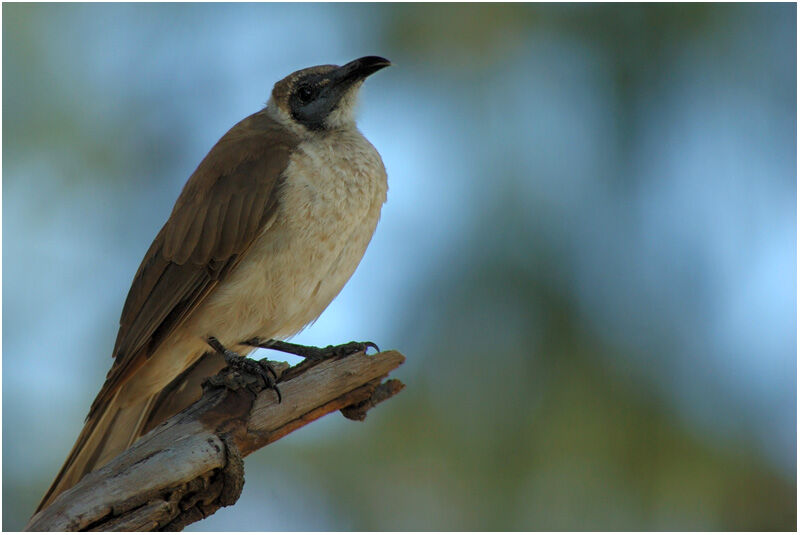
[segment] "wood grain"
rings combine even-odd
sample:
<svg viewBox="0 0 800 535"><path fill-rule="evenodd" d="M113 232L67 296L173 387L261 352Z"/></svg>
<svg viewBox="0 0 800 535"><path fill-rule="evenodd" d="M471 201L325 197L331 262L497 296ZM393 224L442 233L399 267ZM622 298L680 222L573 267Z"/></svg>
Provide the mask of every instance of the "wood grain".
<svg viewBox="0 0 800 535"><path fill-rule="evenodd" d="M404 362L404 356L395 350L371 355L358 353L336 360L328 360L313 364L305 363L293 368L277 365L283 372L278 382L283 398L280 404L274 391L264 390L259 378L247 377L228 369L224 370L211 382L222 387L210 384L199 401L154 429L102 468L86 475L77 485L60 495L50 506L36 514L25 529L29 531L125 531L178 530L237 500L243 484L243 457L333 411L345 409L358 419L371 407L401 390L404 385L395 379L382 384L384 377Z"/></svg>

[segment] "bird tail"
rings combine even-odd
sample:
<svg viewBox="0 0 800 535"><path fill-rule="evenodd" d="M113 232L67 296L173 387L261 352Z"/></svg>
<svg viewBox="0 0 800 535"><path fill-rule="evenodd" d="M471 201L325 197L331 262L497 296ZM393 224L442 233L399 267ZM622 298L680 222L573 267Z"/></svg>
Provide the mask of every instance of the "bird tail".
<svg viewBox="0 0 800 535"><path fill-rule="evenodd" d="M75 485L86 474L102 466L131 445L141 434L158 394L146 397L126 406L122 406L119 389L108 403L92 414L87 420L67 459L37 508L37 512L49 505L59 494Z"/></svg>
<svg viewBox="0 0 800 535"><path fill-rule="evenodd" d="M202 396L202 380L219 372L226 364L222 355L214 352L205 354L159 392L132 402L124 400L123 388L118 389L108 402L93 409L67 459L37 508L35 514L49 505L59 495L79 482L84 475L104 465L133 444L136 440L159 424L190 405Z"/></svg>

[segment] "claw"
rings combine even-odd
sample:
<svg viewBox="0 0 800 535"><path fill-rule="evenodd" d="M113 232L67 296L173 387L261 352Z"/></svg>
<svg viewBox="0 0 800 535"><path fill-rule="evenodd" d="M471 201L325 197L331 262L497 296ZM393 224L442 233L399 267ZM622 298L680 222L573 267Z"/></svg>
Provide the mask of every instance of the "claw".
<svg viewBox="0 0 800 535"><path fill-rule="evenodd" d="M277 381L278 377L277 373L273 367L269 362L267 359L263 359L259 361L256 361L264 368L269 372L271 373L275 381Z"/></svg>
<svg viewBox="0 0 800 535"><path fill-rule="evenodd" d="M260 366L269 372L271 372L274 378L267 381L267 387L275 391L279 405L282 401L282 396L281 392L276 383L278 377L277 374L272 366L264 360L260 361L256 361Z"/></svg>
<svg viewBox="0 0 800 535"><path fill-rule="evenodd" d="M205 340L211 348L223 355L228 366L261 378L265 382L265 387L275 391L279 404L282 400L282 395L276 383L278 377L276 372L272 366L266 362L257 361L242 356L226 348L214 336L210 336ZM248 389L255 394L258 394L249 385Z"/></svg>

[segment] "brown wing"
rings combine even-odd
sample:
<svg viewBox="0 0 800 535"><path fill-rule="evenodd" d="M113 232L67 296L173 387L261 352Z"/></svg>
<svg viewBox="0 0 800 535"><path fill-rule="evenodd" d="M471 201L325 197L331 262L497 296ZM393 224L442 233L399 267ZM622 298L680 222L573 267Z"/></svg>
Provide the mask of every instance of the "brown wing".
<svg viewBox="0 0 800 535"><path fill-rule="evenodd" d="M158 346L194 309L237 263L263 227L275 213L280 178L298 141L293 135L270 118L262 110L237 124L219 140L189 179L175 205L172 213L147 252L135 276L123 309L114 352L115 362L90 411L90 417L142 365Z"/></svg>

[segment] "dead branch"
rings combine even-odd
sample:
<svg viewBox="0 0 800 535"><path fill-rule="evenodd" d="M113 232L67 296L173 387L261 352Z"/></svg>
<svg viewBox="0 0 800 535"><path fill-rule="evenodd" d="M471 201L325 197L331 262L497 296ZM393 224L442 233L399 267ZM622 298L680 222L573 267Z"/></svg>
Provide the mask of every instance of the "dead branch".
<svg viewBox="0 0 800 535"><path fill-rule="evenodd" d="M339 410L348 418L362 420L370 408L400 391L404 384L394 379L381 383L387 374L404 362L404 356L393 350L372 355L359 353L339 359L289 367L284 363L272 363L281 375L278 381L283 399L279 404L275 392L263 389L262 380L227 369L207 382L201 400L154 429L105 466L87 475L74 487L60 495L51 505L34 516L25 529L31 531L90 531L179 530L237 501L244 482L243 457L328 413Z"/></svg>

